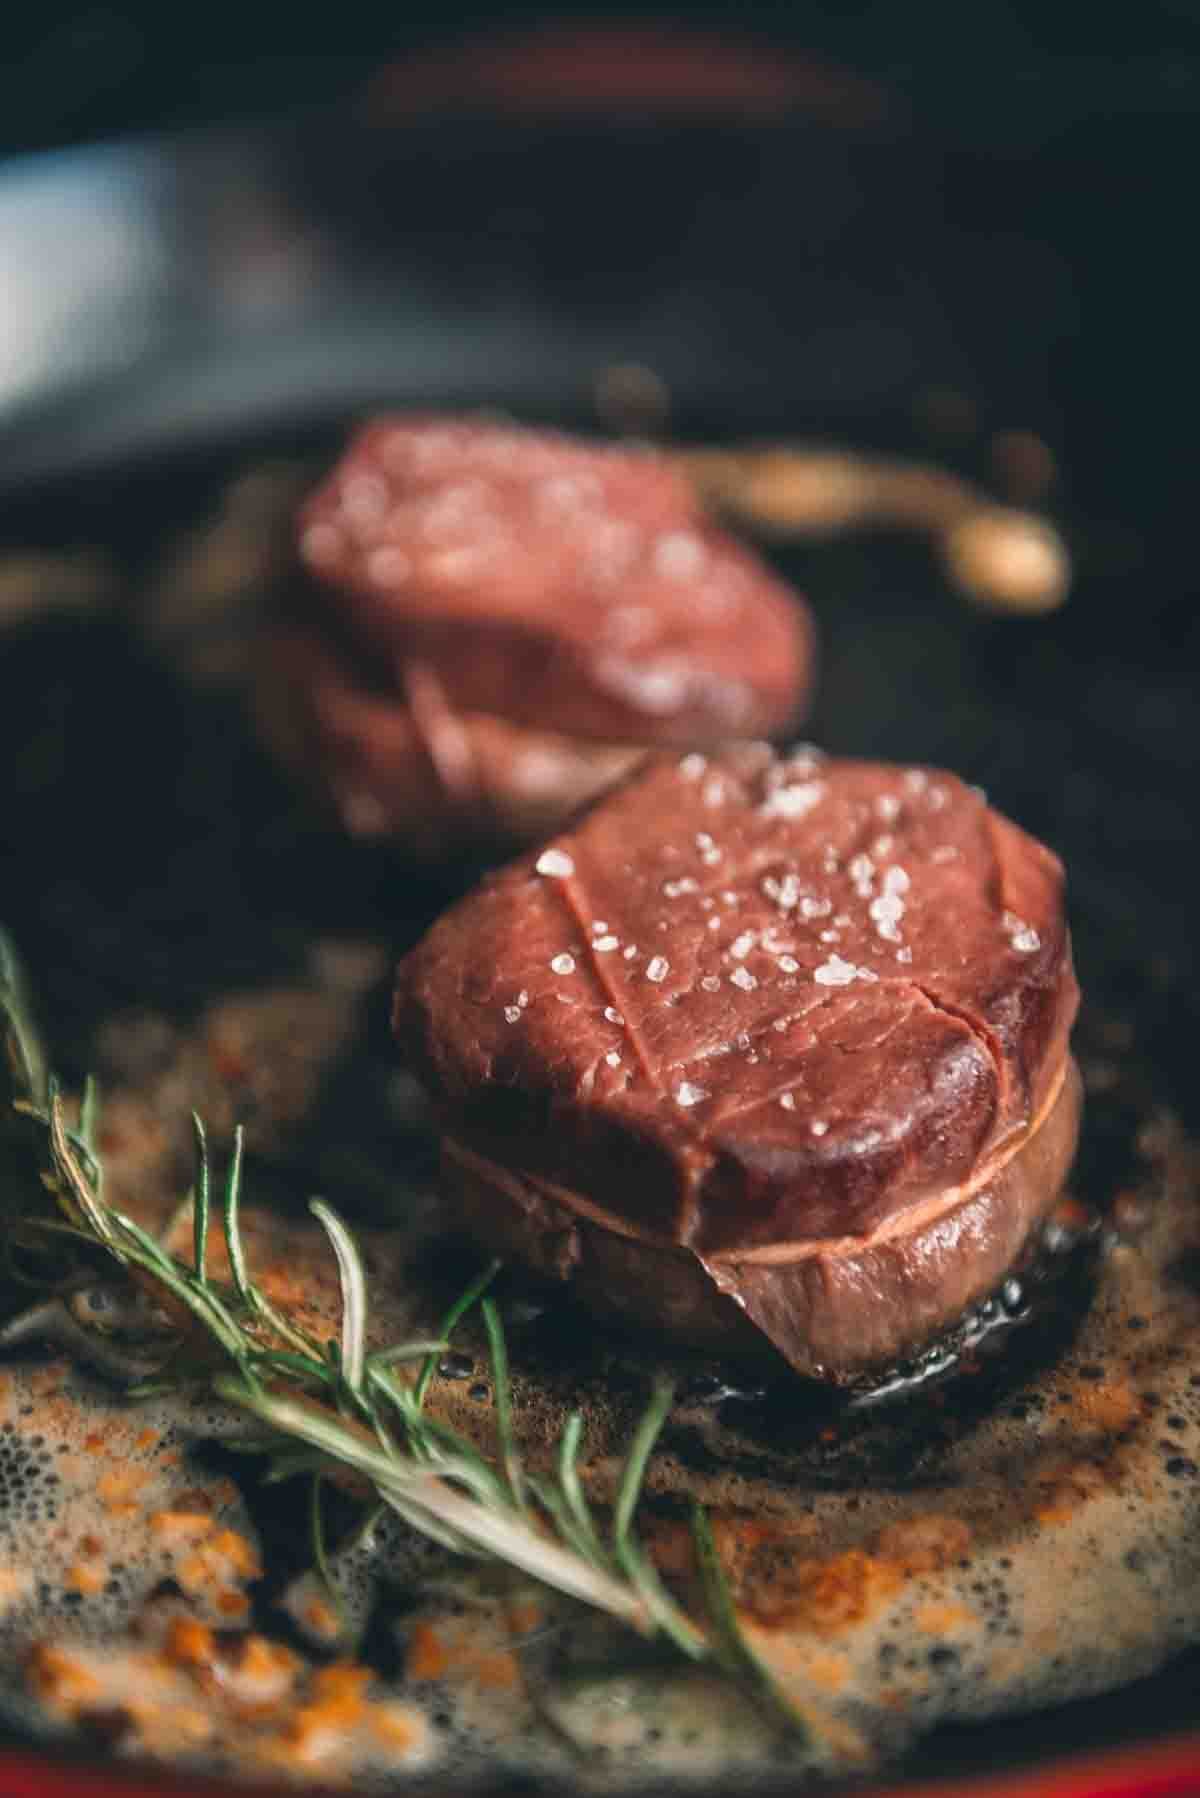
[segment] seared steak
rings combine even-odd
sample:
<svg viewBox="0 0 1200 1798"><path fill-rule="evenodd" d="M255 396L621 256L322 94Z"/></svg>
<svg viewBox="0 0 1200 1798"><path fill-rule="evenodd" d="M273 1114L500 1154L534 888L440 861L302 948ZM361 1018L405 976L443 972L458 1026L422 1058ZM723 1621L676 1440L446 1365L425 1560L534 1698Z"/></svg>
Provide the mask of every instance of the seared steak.
<svg viewBox="0 0 1200 1798"><path fill-rule="evenodd" d="M264 643L259 711L273 746L336 800L352 830L447 839L456 829L524 839L560 822L648 745L706 745L785 728L796 716L812 675L812 626L804 604L749 550L709 521L685 478L651 451L591 444L554 433L469 419L382 419L364 429L300 512L294 614Z"/></svg>
<svg viewBox="0 0 1200 1798"><path fill-rule="evenodd" d="M950 774L773 753L756 744L709 756L656 757L554 843L500 871L443 917L399 969L396 1035L442 1111L449 1192L475 1234L534 1267L575 1280L585 1301L698 1341L746 1339L748 1324L802 1371L837 1378L912 1350L998 1281L1059 1193L1074 1151L1080 1101L1067 1047L1077 1002L1058 860Z"/></svg>

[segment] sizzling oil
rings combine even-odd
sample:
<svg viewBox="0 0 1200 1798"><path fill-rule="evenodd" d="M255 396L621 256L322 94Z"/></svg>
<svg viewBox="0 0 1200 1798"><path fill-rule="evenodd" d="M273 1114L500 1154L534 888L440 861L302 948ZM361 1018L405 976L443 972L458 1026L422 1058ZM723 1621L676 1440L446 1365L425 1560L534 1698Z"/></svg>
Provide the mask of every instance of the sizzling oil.
<svg viewBox="0 0 1200 1798"><path fill-rule="evenodd" d="M133 1405L95 1373L24 1346L0 1383L0 1623L5 1707L27 1727L102 1738L114 1752L240 1773L359 1783L554 1772L600 1784L856 1769L894 1759L934 1724L1004 1715L1105 1690L1153 1669L1200 1634L1200 1162L1131 1067L1086 1051L1092 1086L1078 1181L1104 1225L1057 1219L1019 1294L1002 1290L924 1364L895 1371L900 1403L843 1402L726 1367L666 1360L514 1290L506 1294L518 1432L530 1465L546 1460L572 1407L587 1420L582 1472L591 1497L606 1501L653 1371L667 1366L682 1395L651 1470L642 1528L661 1569L686 1593L692 1572L683 1500L707 1504L747 1632L810 1722L807 1745L786 1740L735 1691L512 1579L461 1567L390 1521L336 1560L336 1600L307 1569L301 1505L227 1452L237 1420L178 1399ZM361 1226L380 1342L428 1328L469 1265L439 1233L435 1200L391 1164L423 1165L411 1098L361 1057L355 1091L374 1115L373 1132L328 1103L378 959L325 946L303 983L219 999L188 1032L143 1018L115 1021L105 1037L111 1196L144 1221L162 1225L186 1179L186 1118L195 1102L218 1124L241 1112L257 1140L245 1234L260 1284L317 1329L333 1327L337 1285L324 1240L294 1205L317 1184L345 1208L362 1192L388 1222ZM432 1403L483 1445L492 1446L492 1393L482 1341L466 1328L442 1364ZM115 1320L82 1305L75 1318L88 1332Z"/></svg>

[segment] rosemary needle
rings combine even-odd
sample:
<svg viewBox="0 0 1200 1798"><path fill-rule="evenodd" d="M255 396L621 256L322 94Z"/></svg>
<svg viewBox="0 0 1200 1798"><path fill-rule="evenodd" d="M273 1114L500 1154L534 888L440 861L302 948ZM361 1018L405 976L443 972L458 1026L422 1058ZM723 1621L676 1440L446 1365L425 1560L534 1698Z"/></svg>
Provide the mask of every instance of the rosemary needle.
<svg viewBox="0 0 1200 1798"><path fill-rule="evenodd" d="M256 1418L264 1428L252 1447L270 1457L267 1478L310 1477L310 1526L315 1566L332 1590L320 1500L322 1476L334 1465L351 1470L368 1486L372 1508L386 1506L427 1537L452 1551L505 1564L732 1678L792 1734L804 1726L741 1634L706 1516L696 1507L692 1536L708 1620L702 1629L671 1594L636 1536L635 1522L651 1457L673 1401L672 1388L659 1382L633 1434L619 1485L609 1540L600 1531L578 1477L583 1421L573 1414L566 1424L552 1474L535 1479L522 1466L515 1430L506 1343L499 1308L485 1293L500 1265L493 1262L450 1308L435 1341L423 1340L367 1352L368 1292L363 1261L350 1230L332 1208L315 1199L310 1208L335 1253L341 1296L340 1336L336 1344L319 1343L267 1300L252 1278L241 1229L243 1132L236 1130L219 1215L233 1285L219 1287L207 1269L211 1202L210 1162L204 1125L193 1115L192 1264L188 1265L104 1198L96 1090L89 1083L78 1129L72 1129L34 1028L14 956L0 932L0 1021L12 1084L10 1106L44 1128L49 1183L61 1215L54 1225L83 1251L89 1247L152 1290L183 1336L148 1382L156 1391L201 1380L214 1395ZM423 1409L439 1356L462 1315L479 1302L489 1344L500 1467L494 1467L467 1438ZM422 1362L411 1385L393 1370L408 1359ZM56 1220L15 1219L40 1226Z"/></svg>

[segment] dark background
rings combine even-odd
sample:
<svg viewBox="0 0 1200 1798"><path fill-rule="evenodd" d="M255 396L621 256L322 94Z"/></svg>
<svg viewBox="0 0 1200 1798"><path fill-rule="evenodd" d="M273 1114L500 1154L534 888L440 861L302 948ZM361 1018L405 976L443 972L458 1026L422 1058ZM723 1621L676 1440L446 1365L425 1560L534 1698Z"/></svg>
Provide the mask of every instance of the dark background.
<svg viewBox="0 0 1200 1798"><path fill-rule="evenodd" d="M1016 143L1052 136L1088 117L1096 124L1192 114L1200 87L1200 9L1193 0L1149 0L1137 6L1045 4L1045 0L929 0L902 6L883 0L800 6L789 0L692 0L687 7L445 4L422 0L387 6L356 0L335 7L238 4L232 0L192 6L65 4L11 7L5 19L3 67L0 71L0 143L5 149L32 148L256 113L279 105L329 99L376 64L410 48L500 27L516 28L549 19L673 17L693 25L716 24L795 44L905 89L922 115L939 127Z"/></svg>
<svg viewBox="0 0 1200 1798"><path fill-rule="evenodd" d="M973 220L980 236L1051 245L1072 279L1074 311L1034 374L1049 413L1063 419L1061 442L1079 499L1093 511L1137 518L1153 558L1146 579L1188 589L1158 622L1172 646L1194 652L1197 640L1191 569L1195 371L1195 214L1200 152L1200 7L1195 0L1150 0L1135 6L1044 5L1036 0L932 0L900 7L887 0L821 7L759 0L740 6L700 0L685 9L447 5L421 0L386 6L351 0L334 8L220 1L192 6L61 4L8 8L0 60L0 155L301 111L359 94L372 74L425 48L579 18L663 19L681 29L726 32L733 40L783 45L868 79L911 115L914 135L944 152L939 199L948 222ZM1019 303L1013 329L1025 328Z"/></svg>

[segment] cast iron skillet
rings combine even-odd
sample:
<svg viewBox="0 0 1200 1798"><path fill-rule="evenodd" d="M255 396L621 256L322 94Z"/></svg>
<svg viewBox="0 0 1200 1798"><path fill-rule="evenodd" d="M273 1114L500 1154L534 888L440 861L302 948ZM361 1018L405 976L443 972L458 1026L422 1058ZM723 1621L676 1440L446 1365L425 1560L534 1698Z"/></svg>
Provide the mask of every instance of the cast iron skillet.
<svg viewBox="0 0 1200 1798"><path fill-rule="evenodd" d="M1070 868L1078 960L1084 987L1128 1017L1164 1100L1196 1124L1192 1049L1200 1023L1190 889L1200 722L1194 614L1186 599L1163 451L1133 464L1095 343L1111 341L1080 309L1080 292L1105 271L1070 145L998 169L975 152L932 143L887 104L847 114L786 104L771 120L676 118L665 126L645 107L602 118L324 116L248 131L39 159L0 174L0 255L17 298L0 373L0 538L6 545L108 543L132 571L209 506L225 473L260 454L327 451L350 419L376 404L503 407L525 418L588 425L595 375L616 362L650 365L671 390L671 432L688 441L783 435L940 456L978 473L991 429L1031 426L1059 450L1067 474L1060 511L1081 567L1071 606L1047 621L994 620L965 611L920 545L883 538L786 553L782 565L812 596L825 645L813 736L835 751L946 763L1062 851ZM226 701L182 702L111 624L45 621L0 642L3 916L24 946L67 1041L118 999L185 1004L210 983L261 970L280 925L305 913L389 915L414 933L440 897L349 851L315 878L301 842L264 842L258 826L280 795ZM1031 1791L1047 1791L1046 1758L1112 1745L1148 1746L1194 1723L1200 1656L1195 1653L1125 1692L1014 1722L935 1733L902 1771L908 1776L1028 1767ZM58 707L61 808L50 811L23 753ZM944 389L965 397L974 425L932 446L918 423ZM1200 1770L1200 1749L1172 1759L1166 1778ZM1135 1758L1079 1788L1114 1790Z"/></svg>

